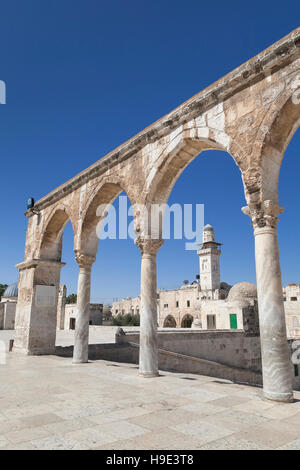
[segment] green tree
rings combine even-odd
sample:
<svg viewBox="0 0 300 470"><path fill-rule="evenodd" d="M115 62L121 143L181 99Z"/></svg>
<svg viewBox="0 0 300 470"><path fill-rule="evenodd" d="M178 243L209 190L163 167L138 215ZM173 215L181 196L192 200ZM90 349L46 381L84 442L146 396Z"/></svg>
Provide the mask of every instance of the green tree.
<svg viewBox="0 0 300 470"><path fill-rule="evenodd" d="M129 313L124 315L120 314L117 315L112 317L112 325L117 326L140 326L140 318L139 314L131 314Z"/></svg>
<svg viewBox="0 0 300 470"><path fill-rule="evenodd" d="M75 293L71 294L68 296L67 296L66 300L66 304L76 304L77 302L77 294L73 294Z"/></svg>
<svg viewBox="0 0 300 470"><path fill-rule="evenodd" d="M2 297L2 296L4 292L8 286L7 284L0 284L0 301Z"/></svg>

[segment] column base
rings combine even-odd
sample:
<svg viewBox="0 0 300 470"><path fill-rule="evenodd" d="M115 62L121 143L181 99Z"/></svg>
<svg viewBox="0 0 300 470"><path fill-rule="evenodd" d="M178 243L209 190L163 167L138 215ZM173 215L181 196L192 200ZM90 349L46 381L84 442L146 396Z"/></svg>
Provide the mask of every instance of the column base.
<svg viewBox="0 0 300 470"><path fill-rule="evenodd" d="M294 401L293 392L287 393L279 393L269 392L264 390L263 393L265 399L272 401L287 403L291 403Z"/></svg>
<svg viewBox="0 0 300 470"><path fill-rule="evenodd" d="M86 364L90 361L86 360L74 360L73 359L72 364L76 365L81 364Z"/></svg>
<svg viewBox="0 0 300 470"><path fill-rule="evenodd" d="M139 372L139 376L146 378L150 378L159 377L159 373L158 372L154 373L147 373Z"/></svg>
<svg viewBox="0 0 300 470"><path fill-rule="evenodd" d="M25 355L29 355L29 352L27 348L18 347L14 345L12 351L12 353L15 353Z"/></svg>

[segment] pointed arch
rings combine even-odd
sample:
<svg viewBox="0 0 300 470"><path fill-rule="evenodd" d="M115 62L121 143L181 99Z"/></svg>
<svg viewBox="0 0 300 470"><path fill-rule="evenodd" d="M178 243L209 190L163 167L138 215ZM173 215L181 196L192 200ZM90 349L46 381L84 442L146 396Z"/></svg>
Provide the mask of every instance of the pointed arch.
<svg viewBox="0 0 300 470"><path fill-rule="evenodd" d="M234 156L230 151L232 144L232 139L226 132L222 130L199 126L194 125L192 128L183 130L177 135L172 140L159 157L155 169L152 169L151 178L148 178L147 200L151 203L158 203L163 204L167 202L171 192L176 182L186 167L204 150L218 150L226 152L234 161L242 172L243 153L242 149L235 143L236 150Z"/></svg>
<svg viewBox="0 0 300 470"><path fill-rule="evenodd" d="M70 221L72 226L73 232L74 234L74 224L72 220L71 212L68 207L62 204L57 205L59 206L54 207L44 223L45 228L42 232L41 241L40 239L39 255L40 259L52 260L57 261L61 261L62 249L62 239L64 230L68 222Z"/></svg>
<svg viewBox="0 0 300 470"><path fill-rule="evenodd" d="M194 320L193 316L190 314L185 314L181 321L181 328L191 328L192 324Z"/></svg>
<svg viewBox="0 0 300 470"><path fill-rule="evenodd" d="M298 129L300 124L300 79L298 93L291 84L289 89L275 102L268 112L261 126L263 136L263 140L257 143L257 151L258 157L256 158L257 162L253 166L257 166L257 180L260 181L260 187L256 188L261 191L260 200L272 200L277 203L278 201L278 184L281 165L284 157L285 152L292 138Z"/></svg>
<svg viewBox="0 0 300 470"><path fill-rule="evenodd" d="M128 197L131 204L134 205L133 195L125 187L119 180L110 179L106 179L97 185L88 195L87 202L81 216L81 225L78 238L78 245L80 250L84 251L87 255L95 257L98 249L99 235L103 221L109 206L111 205L122 192L125 192Z"/></svg>
<svg viewBox="0 0 300 470"><path fill-rule="evenodd" d="M163 326L165 328L176 328L176 321L174 317L175 316L170 315L166 315L168 316L164 319Z"/></svg>

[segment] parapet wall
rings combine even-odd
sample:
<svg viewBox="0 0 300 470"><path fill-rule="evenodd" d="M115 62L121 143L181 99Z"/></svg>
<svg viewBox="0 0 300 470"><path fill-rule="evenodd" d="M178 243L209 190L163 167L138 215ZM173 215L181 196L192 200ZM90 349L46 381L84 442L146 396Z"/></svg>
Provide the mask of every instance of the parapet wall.
<svg viewBox="0 0 300 470"><path fill-rule="evenodd" d="M158 331L158 347L163 350L190 356L220 363L226 365L261 372L260 338L257 336L249 336L245 335L244 331L213 330L193 330L189 329L177 331L175 330L163 332ZM127 332L126 335L116 335L116 343L122 342L139 343L139 333L137 332Z"/></svg>
<svg viewBox="0 0 300 470"><path fill-rule="evenodd" d="M159 369L184 373L192 373L226 379L234 381L257 385L262 385L260 350L259 337L245 335L243 331L220 331L171 330L158 332L158 350ZM128 331L123 335L116 334L116 343L98 344L89 344L89 360L102 360L138 364L139 352L139 331ZM57 356L72 357L73 353L73 346L62 347L60 346L55 348ZM294 390L300 390L300 376L296 376L294 366L291 361L291 369L294 377L293 386ZM292 344L294 340L289 340L289 347L292 355L294 351Z"/></svg>

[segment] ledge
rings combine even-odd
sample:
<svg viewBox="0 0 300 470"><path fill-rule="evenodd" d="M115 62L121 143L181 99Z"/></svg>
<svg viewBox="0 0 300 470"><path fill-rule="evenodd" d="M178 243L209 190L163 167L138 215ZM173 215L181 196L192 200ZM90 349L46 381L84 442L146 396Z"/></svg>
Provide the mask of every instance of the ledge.
<svg viewBox="0 0 300 470"><path fill-rule="evenodd" d="M38 266L45 266L45 267L49 266L58 265L62 267L65 266L66 263L65 263L58 261L49 260L37 259L33 259L31 260L25 261L16 265L16 268L19 270L29 269L34 268Z"/></svg>

